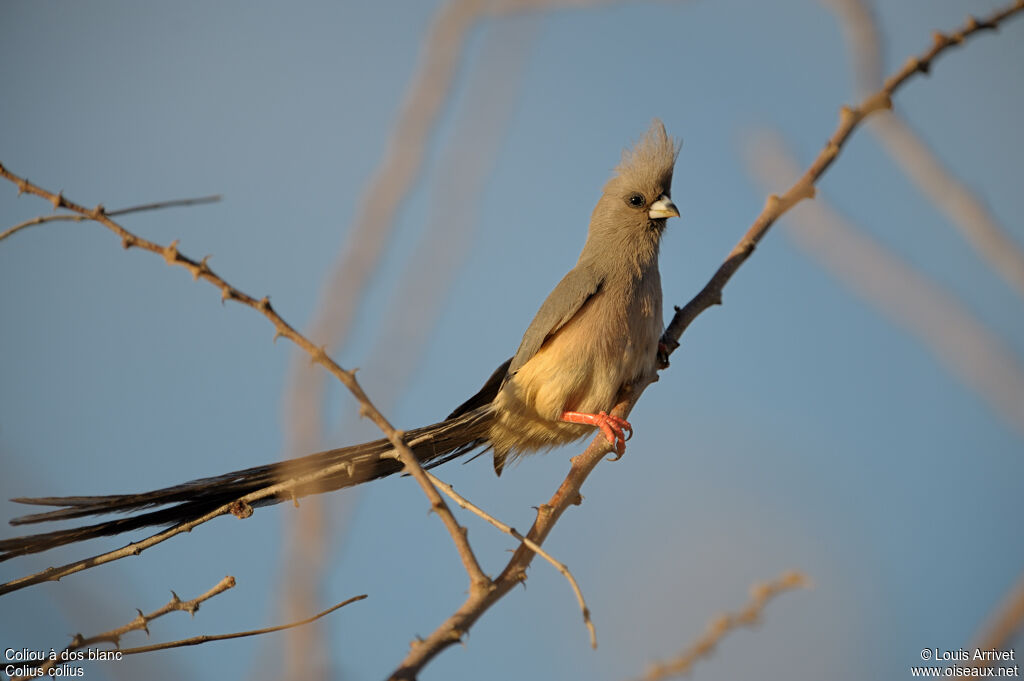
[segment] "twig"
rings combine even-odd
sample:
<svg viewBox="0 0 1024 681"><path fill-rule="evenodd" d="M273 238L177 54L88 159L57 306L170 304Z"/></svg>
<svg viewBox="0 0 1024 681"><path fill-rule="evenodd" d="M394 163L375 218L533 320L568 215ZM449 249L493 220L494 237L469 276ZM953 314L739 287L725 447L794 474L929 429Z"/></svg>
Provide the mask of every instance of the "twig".
<svg viewBox="0 0 1024 681"><path fill-rule="evenodd" d="M545 551L539 544L524 536L515 529L490 515L454 491L453 486L442 481L428 471L428 476L436 487L453 499L458 506L473 513L519 541L528 548L546 560L558 570L568 581L581 609L584 623L588 630L592 648L597 649L596 631L591 618L590 612L578 583L566 565L557 560Z"/></svg>
<svg viewBox="0 0 1024 681"><path fill-rule="evenodd" d="M74 636L71 643L55 659L47 660L35 667L40 673L28 676L12 677L11 681L22 681L34 677L47 676L50 670L61 664L69 661L68 653L99 643L112 643L119 650L121 637L128 632L142 630L149 634L148 623L173 611L184 611L193 616L203 602L235 586L235 577L228 575L208 591L188 601L182 601L173 590L172 599L162 607L148 614L138 610L136 618L123 626L85 638L79 633Z"/></svg>
<svg viewBox="0 0 1024 681"><path fill-rule="evenodd" d="M115 216L137 212L154 210L172 207L185 206L217 202L222 198L219 194L201 197L183 199L154 203L144 204L107 212L107 216ZM23 229L36 225L57 221L63 221L80 222L93 219L88 216L76 214L59 214L57 215L38 216L13 226L0 234L0 241Z"/></svg>
<svg viewBox="0 0 1024 681"><path fill-rule="evenodd" d="M710 622L704 634L677 656L666 661L653 664L643 676L636 681L658 681L688 673L696 661L712 654L716 646L728 633L741 627L749 627L757 624L763 610L769 601L783 592L799 588L808 588L811 582L802 573L790 571L769 582L754 585L751 589L751 600L743 609L737 612L721 615Z"/></svg>
<svg viewBox="0 0 1024 681"><path fill-rule="evenodd" d="M939 54L984 28L991 28L1024 9L1024 0L1018 0L1012 5L997 11L982 21L972 18L959 30L949 35L935 34L932 47L888 79L880 91L868 97L855 109L843 107L839 127L802 178L781 197L770 196L765 208L703 289L684 308L678 308L662 339L673 353L685 329L707 308L721 303L723 287L754 250L757 243L780 216L799 201L814 196L814 184L833 162L841 148L861 121L872 112L889 106L891 95L916 73L925 71ZM495 581L493 590L487 594L471 593L461 606L425 639L414 642L410 651L390 677L392 681L415 679L419 671L435 656L461 638L486 610L526 577L526 570L535 554L530 548L521 544ZM561 515L570 505L581 503L580 489L592 470L611 449L604 437L598 434L583 453L573 458L570 471L548 503L539 507L537 517L527 537L541 545ZM625 418L641 394L657 376L643 379L622 397L611 413Z"/></svg>
<svg viewBox="0 0 1024 681"><path fill-rule="evenodd" d="M977 195L953 174L901 116L893 112L872 119L868 129L881 141L884 150L893 158L904 173L933 203L941 209L966 241L1020 296L1024 298L1024 252ZM853 56L857 86L864 92L877 89L882 80L881 69L881 43L877 22L866 0L825 0L825 4L834 9L839 16L848 47Z"/></svg>
<svg viewBox="0 0 1024 681"><path fill-rule="evenodd" d="M278 625L260 629L216 635L203 635L170 642L124 649L119 650L123 656L181 647L197 645L208 642L255 636L289 629L305 625L324 617L349 604L365 599L369 596L365 594L350 598L308 618L282 625Z"/></svg>

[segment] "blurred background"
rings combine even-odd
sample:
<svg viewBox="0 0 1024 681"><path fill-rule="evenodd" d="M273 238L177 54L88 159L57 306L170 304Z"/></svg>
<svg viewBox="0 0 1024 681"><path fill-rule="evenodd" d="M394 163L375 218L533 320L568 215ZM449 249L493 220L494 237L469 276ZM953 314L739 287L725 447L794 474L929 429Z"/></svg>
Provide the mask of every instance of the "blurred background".
<svg viewBox="0 0 1024 681"><path fill-rule="evenodd" d="M784 191L835 129L840 105L929 46L933 29L951 29L998 3L938 0L878 4L875 30L859 2L753 2L193 2L7 2L0 9L0 161L12 171L77 202L114 209L154 201L222 193L220 203L124 216L128 229L199 258L244 292L262 297L350 368L395 425L409 428L440 420L513 352L538 305L578 256L593 205L619 156L658 116L683 143L672 192L683 218L670 222L660 256L667 317L700 289L761 210L768 193ZM1024 394L1021 251L1024 19L941 55L928 77L915 77L895 98L896 113L983 208L966 208L951 185L922 185L883 126L860 129L819 185L818 201L799 206L777 225L725 290L725 304L700 317L630 418L637 432L624 459L599 466L545 545L575 573L592 610L601 647L592 652L571 591L551 565L535 560L527 580L421 674L422 679L625 679L687 646L718 613L742 608L752 584L798 568L816 585L773 600L758 627L728 636L693 678L905 678L924 647L957 649L976 639L1024 571ZM253 310L221 302L217 291L88 222L31 227L0 243L0 497L140 491L378 436L342 388L313 368ZM267 626L303 617L359 593L370 597L300 631L151 654L85 668L88 679L259 678L379 679L390 674L417 635L427 636L463 601L468 582L449 538L413 481L397 477L290 506L261 509L245 522L223 517L132 558L0 598L0 649L62 647L74 632L97 633L161 606L172 590L189 599L231 573L239 585L205 604L194 618L176 612L151 624L152 642ZM527 459L496 479L487 456L434 471L477 504L524 531L561 481L578 446ZM115 538L0 564L1 581L123 545ZM516 542L470 516L461 517L485 570L500 571ZM50 211L49 204L0 184L0 229ZM27 510L3 500L4 522ZM988 220L988 237L961 230Z"/></svg>

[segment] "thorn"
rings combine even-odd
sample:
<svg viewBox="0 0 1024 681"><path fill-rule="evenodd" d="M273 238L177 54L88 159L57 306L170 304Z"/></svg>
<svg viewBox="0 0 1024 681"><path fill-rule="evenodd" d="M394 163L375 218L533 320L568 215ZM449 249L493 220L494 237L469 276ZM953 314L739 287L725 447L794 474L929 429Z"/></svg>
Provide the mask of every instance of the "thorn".
<svg viewBox="0 0 1024 681"><path fill-rule="evenodd" d="M127 235L122 238L122 248L126 250L136 245L136 238L131 235Z"/></svg>
<svg viewBox="0 0 1024 681"><path fill-rule="evenodd" d="M196 268L193 269L193 279L198 280L201 274L210 271L207 263L211 255L207 254L199 262Z"/></svg>
<svg viewBox="0 0 1024 681"><path fill-rule="evenodd" d="M56 195L52 197L51 202L55 211L65 205L65 200L63 196L62 191L58 191Z"/></svg>
<svg viewBox="0 0 1024 681"><path fill-rule="evenodd" d="M93 209L92 213L93 219L98 218L106 215L105 208L103 204L97 204L97 206Z"/></svg>
<svg viewBox="0 0 1024 681"><path fill-rule="evenodd" d="M938 31L932 33L933 46L940 47L946 44L947 38L944 34Z"/></svg>
<svg viewBox="0 0 1024 681"><path fill-rule="evenodd" d="M181 600L175 591L171 590L172 598L172 603L178 606L181 602Z"/></svg>
<svg viewBox="0 0 1024 681"><path fill-rule="evenodd" d="M18 192L18 196L29 192L29 183L27 179L22 179L17 182Z"/></svg>
<svg viewBox="0 0 1024 681"><path fill-rule="evenodd" d="M141 624L141 629L145 631L147 636L151 634L148 628L148 622L146 619L144 614L141 609L136 609L138 614L138 620Z"/></svg>
<svg viewBox="0 0 1024 681"><path fill-rule="evenodd" d="M175 264L178 258L178 252L177 248L179 241L176 239L163 249L164 260L169 264Z"/></svg>
<svg viewBox="0 0 1024 681"><path fill-rule="evenodd" d="M264 296L258 303L259 309L262 311L270 311L271 309L270 301L268 296Z"/></svg>
<svg viewBox="0 0 1024 681"><path fill-rule="evenodd" d="M840 117L842 125L852 125L863 116L860 110L854 107L843 105L840 109Z"/></svg>
<svg viewBox="0 0 1024 681"><path fill-rule="evenodd" d="M777 211L778 208L781 203L780 197L776 194L772 194L767 197L765 205L765 210L773 213Z"/></svg>

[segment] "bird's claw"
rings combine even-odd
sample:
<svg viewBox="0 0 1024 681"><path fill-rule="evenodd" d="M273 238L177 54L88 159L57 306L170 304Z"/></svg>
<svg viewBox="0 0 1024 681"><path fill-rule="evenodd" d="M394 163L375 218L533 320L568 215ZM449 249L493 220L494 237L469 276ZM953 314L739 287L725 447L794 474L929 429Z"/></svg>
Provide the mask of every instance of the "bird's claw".
<svg viewBox="0 0 1024 681"><path fill-rule="evenodd" d="M610 460L619 460L625 454L626 442L633 436L633 429L630 423L626 420L603 411L595 414L576 412L563 412L562 421L592 425L598 427L608 442L612 444L617 455Z"/></svg>

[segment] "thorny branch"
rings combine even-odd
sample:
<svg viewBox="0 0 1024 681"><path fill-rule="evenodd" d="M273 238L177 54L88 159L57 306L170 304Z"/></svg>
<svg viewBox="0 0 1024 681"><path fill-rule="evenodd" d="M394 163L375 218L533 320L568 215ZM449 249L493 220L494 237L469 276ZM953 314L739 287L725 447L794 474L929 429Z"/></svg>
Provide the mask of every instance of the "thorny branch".
<svg viewBox="0 0 1024 681"><path fill-rule="evenodd" d="M948 218L964 239L1020 296L1024 298L1024 253L1006 229L986 206L984 201L942 163L938 156L903 117L894 112L872 118L869 128L904 173ZM825 4L837 13L853 59L858 90L862 93L876 90L883 81L880 27L867 0L825 0Z"/></svg>
<svg viewBox="0 0 1024 681"><path fill-rule="evenodd" d="M352 597L314 615L305 619L284 624L259 629L236 632L226 634L204 635L158 644L121 649L122 655L130 655L182 647L197 645L209 642L255 636L300 627L318 620L352 603L366 599L367 594Z"/></svg>
<svg viewBox="0 0 1024 681"><path fill-rule="evenodd" d="M190 601L182 601L172 590L172 600L161 608L149 614L144 614L140 611L133 621L116 629L86 638L77 633L72 642L56 658L34 667L38 671L27 676L12 677L10 681L27 681L31 678L43 676L53 676L49 670L76 659L67 654L101 643L112 643L116 652L123 656L196 645L216 641L256 636L300 627L316 621L350 604L368 598L366 594L354 596L310 617L285 624L245 631L211 635L202 635L169 642L129 648L120 648L120 637L131 631L142 630L149 634L148 623L154 619L175 610L185 611L193 615L199 608L199 604L236 585L234 578L228 575L209 591Z"/></svg>
<svg viewBox="0 0 1024 681"><path fill-rule="evenodd" d="M934 59L948 49L961 44L968 38L983 30L994 30L1003 22L1024 9L1024 0L1016 1L981 20L970 16L963 26L949 34L934 32L932 46L919 56L910 58L902 68L885 80L880 90L865 97L857 107L842 107L840 111L840 123L822 150L803 176L781 196L770 195L762 211L746 234L733 249L705 287L686 306L677 310L665 334L665 341L673 350L684 331L698 315L711 306L721 304L723 288L736 271L751 255L759 242L778 218L802 200L814 198L816 182L835 160L840 151L854 131L864 119L873 113L892 108L891 97L906 81L918 73L929 73Z"/></svg>
<svg viewBox="0 0 1024 681"><path fill-rule="evenodd" d="M50 670L68 660L68 653L100 643L111 643L119 650L122 636L132 631L144 631L149 634L148 623L173 611L182 611L194 616L203 602L236 586L235 577L228 575L206 592L188 601L182 601L173 590L170 602L146 615L139 609L134 620L120 627L88 637L83 637L80 633L75 635L69 645L53 660L48 660L36 667L39 673L32 676L49 676ZM12 677L11 681L23 681L31 676Z"/></svg>

